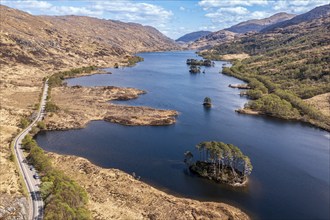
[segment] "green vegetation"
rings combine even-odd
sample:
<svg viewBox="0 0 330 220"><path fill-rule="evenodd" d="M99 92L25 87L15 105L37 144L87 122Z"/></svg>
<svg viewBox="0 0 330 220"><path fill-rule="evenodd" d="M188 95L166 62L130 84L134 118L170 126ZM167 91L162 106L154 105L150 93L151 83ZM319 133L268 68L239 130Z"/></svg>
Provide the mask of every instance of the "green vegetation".
<svg viewBox="0 0 330 220"><path fill-rule="evenodd" d="M317 95L330 92L330 74L329 61L330 63L329 41L325 26L330 25L330 19L324 19L321 21L318 20L310 23L304 24L304 27L293 27L287 30L282 30L268 34L261 34L247 35L239 39L234 42L221 44L216 46L210 50L202 53L205 57L214 56L221 56L225 54L243 53L247 53L252 56L241 61L237 60L233 62L233 66L223 68L223 73L246 81L252 89L244 93L253 99L245 106L269 115L281 118L301 120L315 125L330 131L330 120L314 107L306 103L303 99L310 98Z"/></svg>
<svg viewBox="0 0 330 220"><path fill-rule="evenodd" d="M23 129L27 127L30 123L30 119L29 121L26 117L22 117L20 120L19 127Z"/></svg>
<svg viewBox="0 0 330 220"><path fill-rule="evenodd" d="M134 66L136 63L144 61L144 58L137 56L128 56L127 59L128 66Z"/></svg>
<svg viewBox="0 0 330 220"><path fill-rule="evenodd" d="M37 146L37 144L35 140L34 140L30 134L27 134L23 140L22 141L22 149L27 150L25 151L30 151L32 148Z"/></svg>
<svg viewBox="0 0 330 220"><path fill-rule="evenodd" d="M211 107L212 105L212 103L211 98L207 97L205 97L204 100L203 105L206 107Z"/></svg>
<svg viewBox="0 0 330 220"><path fill-rule="evenodd" d="M50 101L47 101L45 108L45 111L48 112L58 112L60 108L54 103Z"/></svg>
<svg viewBox="0 0 330 220"><path fill-rule="evenodd" d="M190 170L198 174L203 177L209 178L220 182L227 183L232 185L244 183L249 175L251 174L253 168L249 158L243 154L239 148L231 144L226 144L222 142L209 141L207 142L202 142L196 146L199 152L199 160L195 163L192 162L193 155L189 150L185 154L185 163L189 166Z"/></svg>
<svg viewBox="0 0 330 220"><path fill-rule="evenodd" d="M44 122L43 121L39 121L37 124L37 127L42 130L45 130L46 128L46 126Z"/></svg>
<svg viewBox="0 0 330 220"><path fill-rule="evenodd" d="M220 55L215 53L211 53L208 51L200 51L202 52L197 52L198 55L203 57L205 59L220 61L222 60L222 55Z"/></svg>
<svg viewBox="0 0 330 220"><path fill-rule="evenodd" d="M201 71L200 67L195 65L191 65L190 68L189 72L192 73L200 73Z"/></svg>
<svg viewBox="0 0 330 220"><path fill-rule="evenodd" d="M33 139L29 134L24 139L22 143L23 148L29 153L27 159L35 168L42 177L41 192L42 197L45 203L45 210L44 218L45 220L58 219L87 219L91 219L90 213L86 208L88 200L86 191L80 186L66 175L52 167L51 161Z"/></svg>
<svg viewBox="0 0 330 220"><path fill-rule="evenodd" d="M253 101L249 102L246 106L254 110L259 111L271 116L280 118L289 119L295 119L300 117L300 115L297 109L293 108L291 104L287 101L282 99L276 95L274 94L268 94L264 96L263 96L255 101Z"/></svg>
<svg viewBox="0 0 330 220"><path fill-rule="evenodd" d="M214 62L210 61L212 60L206 59L199 60L195 59L187 59L186 63L187 65L200 66L208 66L206 67L214 66Z"/></svg>
<svg viewBox="0 0 330 220"><path fill-rule="evenodd" d="M77 75L86 73L90 73L93 71L97 70L97 67L93 66L87 66L89 67L85 67L77 68L66 71L59 72L54 74L50 77L49 78L48 83L50 88L53 87L57 87L62 85L63 84L63 80L67 78L71 78Z"/></svg>

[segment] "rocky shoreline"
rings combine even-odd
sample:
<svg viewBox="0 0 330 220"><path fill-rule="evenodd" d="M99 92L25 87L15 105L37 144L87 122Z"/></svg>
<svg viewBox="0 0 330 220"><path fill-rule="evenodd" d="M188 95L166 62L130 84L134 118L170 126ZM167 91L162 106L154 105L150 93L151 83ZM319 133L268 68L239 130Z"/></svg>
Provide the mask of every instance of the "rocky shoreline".
<svg viewBox="0 0 330 220"><path fill-rule="evenodd" d="M237 109L234 111L241 114L256 115L261 115L261 113L257 111L255 111L251 109L245 108L240 108L242 109Z"/></svg>

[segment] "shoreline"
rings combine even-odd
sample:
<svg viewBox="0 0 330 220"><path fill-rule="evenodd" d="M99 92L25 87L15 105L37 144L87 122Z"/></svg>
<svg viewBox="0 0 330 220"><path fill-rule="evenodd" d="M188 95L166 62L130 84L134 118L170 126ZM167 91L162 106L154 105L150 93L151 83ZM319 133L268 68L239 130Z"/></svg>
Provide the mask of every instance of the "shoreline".
<svg viewBox="0 0 330 220"><path fill-rule="evenodd" d="M67 87L63 86L53 88L51 102L56 104L56 106L60 109L53 112L48 112L44 119L48 131L49 130L60 130L84 128L91 120L102 120L129 126L150 126L170 125L175 123L179 112L172 110L157 109L149 107L141 106L118 105L109 102L113 100L128 100L138 98L140 95L145 94L145 91L132 88L125 88L109 86L103 87L85 87L79 86Z"/></svg>
<svg viewBox="0 0 330 220"><path fill-rule="evenodd" d="M251 218L239 208L220 202L206 202L182 197L182 195L173 195L164 191L160 188L136 179L131 175L118 169L110 168L103 168L94 164L85 158L75 156L63 155L48 152L47 154L52 160L55 167L70 175L76 181L88 192L90 199L88 206L92 213L93 218L100 219L107 219L111 218L120 219L144 219L153 217L157 219L168 219L169 217L177 219L198 219L206 217L212 219L238 219L247 220ZM127 184L134 187L127 188ZM95 180L92 182L88 181L91 179ZM162 209L157 208L162 206Z"/></svg>

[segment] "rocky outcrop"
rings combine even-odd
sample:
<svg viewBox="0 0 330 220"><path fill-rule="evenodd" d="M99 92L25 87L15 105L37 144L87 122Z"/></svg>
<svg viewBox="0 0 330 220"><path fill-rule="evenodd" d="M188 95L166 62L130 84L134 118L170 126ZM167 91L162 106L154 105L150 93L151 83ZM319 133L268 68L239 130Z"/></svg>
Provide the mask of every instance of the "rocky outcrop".
<svg viewBox="0 0 330 220"><path fill-rule="evenodd" d="M16 195L16 196L11 195L7 194L0 194L0 219L5 220L25 220L28 214L28 204L27 199L23 196Z"/></svg>

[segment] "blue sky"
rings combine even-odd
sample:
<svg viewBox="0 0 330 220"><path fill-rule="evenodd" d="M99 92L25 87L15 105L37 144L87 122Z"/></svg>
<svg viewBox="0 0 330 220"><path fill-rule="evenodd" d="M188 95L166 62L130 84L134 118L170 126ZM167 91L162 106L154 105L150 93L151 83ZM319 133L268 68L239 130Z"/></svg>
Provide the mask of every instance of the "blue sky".
<svg viewBox="0 0 330 220"><path fill-rule="evenodd" d="M120 20L126 22L134 22L153 26L169 37L175 39L187 33L200 30L216 31L249 19L258 19L267 17L278 12L285 12L297 14L306 12L319 5L329 4L330 0L164 0L160 1L156 0L111 0L107 1L103 0L23 0L0 0L1 4L28 12L35 15L83 15L106 19Z"/></svg>

